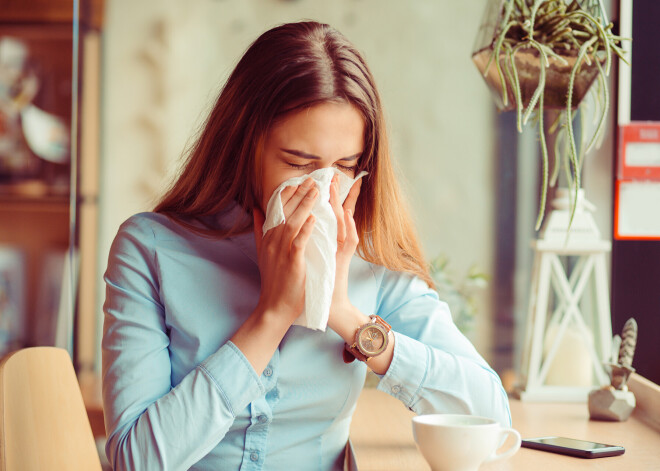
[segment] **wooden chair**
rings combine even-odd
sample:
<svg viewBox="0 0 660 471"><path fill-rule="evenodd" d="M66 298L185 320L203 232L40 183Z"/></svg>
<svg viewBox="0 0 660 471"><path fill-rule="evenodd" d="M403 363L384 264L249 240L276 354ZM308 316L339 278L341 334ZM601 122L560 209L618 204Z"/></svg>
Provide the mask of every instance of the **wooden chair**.
<svg viewBox="0 0 660 471"><path fill-rule="evenodd" d="M34 347L17 351L6 356L0 363L0 471L64 471L101 471L101 465L78 383L71 360L66 350L52 347Z"/></svg>

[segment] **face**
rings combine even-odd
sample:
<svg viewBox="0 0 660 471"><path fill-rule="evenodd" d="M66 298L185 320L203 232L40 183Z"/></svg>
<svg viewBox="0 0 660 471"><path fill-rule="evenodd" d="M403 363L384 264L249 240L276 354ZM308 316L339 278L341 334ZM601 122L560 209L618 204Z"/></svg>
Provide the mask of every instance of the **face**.
<svg viewBox="0 0 660 471"><path fill-rule="evenodd" d="M354 178L356 168L364 148L364 133L365 127L362 115L353 105L345 103L323 103L312 107L291 113L272 126L266 136L262 158L261 207L264 211L272 194L281 183L293 177L307 174L321 168L334 167Z"/></svg>

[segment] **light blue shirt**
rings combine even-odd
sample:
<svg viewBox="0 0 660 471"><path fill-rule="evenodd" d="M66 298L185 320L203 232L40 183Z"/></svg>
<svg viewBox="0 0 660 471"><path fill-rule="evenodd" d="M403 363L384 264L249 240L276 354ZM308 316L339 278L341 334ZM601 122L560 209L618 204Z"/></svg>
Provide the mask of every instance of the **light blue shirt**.
<svg viewBox="0 0 660 471"><path fill-rule="evenodd" d="M230 338L256 307L261 286L253 233L249 233L221 240L200 236L160 214L142 213L129 218L120 228L111 248L105 279L107 288L103 342L103 395L107 440L106 453L114 469L121 470L326 470L342 469L343 454L355 405L364 384L366 365L358 361L346 365L342 360L343 339L330 329L323 332L292 325L260 377ZM349 273L349 299L362 313L380 315L393 327L395 341L392 364L377 386L418 414L441 412L473 414L494 418L506 426L510 425L509 405L499 378L452 322L447 305L419 278L391 271L354 256ZM226 216L214 219L219 225L246 214L236 208Z"/></svg>

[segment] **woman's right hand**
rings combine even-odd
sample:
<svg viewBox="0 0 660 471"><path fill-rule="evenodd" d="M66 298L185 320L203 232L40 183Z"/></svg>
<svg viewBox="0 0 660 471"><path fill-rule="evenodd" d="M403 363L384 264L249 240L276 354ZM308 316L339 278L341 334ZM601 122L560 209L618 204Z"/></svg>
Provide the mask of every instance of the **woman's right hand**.
<svg viewBox="0 0 660 471"><path fill-rule="evenodd" d="M273 314L290 325L302 312L304 307L305 285L305 264L304 255L306 245L311 235L315 220L311 212L319 193L312 179L308 178L302 185L287 187L282 191L281 196L285 218L285 223L271 229L262 237L262 229L265 217L261 209L255 208L253 212L255 236L261 280L261 288L257 311L263 315Z"/></svg>

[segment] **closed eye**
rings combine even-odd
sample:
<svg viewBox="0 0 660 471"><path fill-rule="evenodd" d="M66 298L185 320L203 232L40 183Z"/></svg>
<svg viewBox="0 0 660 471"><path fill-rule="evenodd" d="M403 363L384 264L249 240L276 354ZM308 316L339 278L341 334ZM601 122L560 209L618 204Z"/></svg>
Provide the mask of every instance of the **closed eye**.
<svg viewBox="0 0 660 471"><path fill-rule="evenodd" d="M290 167L298 170L302 170L310 168L314 165L313 163L305 164L297 164L287 161L286 164ZM352 172L356 170L357 166L358 165L348 166L337 163L334 165L341 170L348 172Z"/></svg>
<svg viewBox="0 0 660 471"><path fill-rule="evenodd" d="M286 164L290 167L297 169L305 169L309 168L313 165L312 163L308 164L301 165L292 163L290 162L286 162Z"/></svg>
<svg viewBox="0 0 660 471"><path fill-rule="evenodd" d="M350 166L346 166L341 164L336 163L338 164L335 164L339 169L350 172L355 171L357 167L357 165Z"/></svg>

